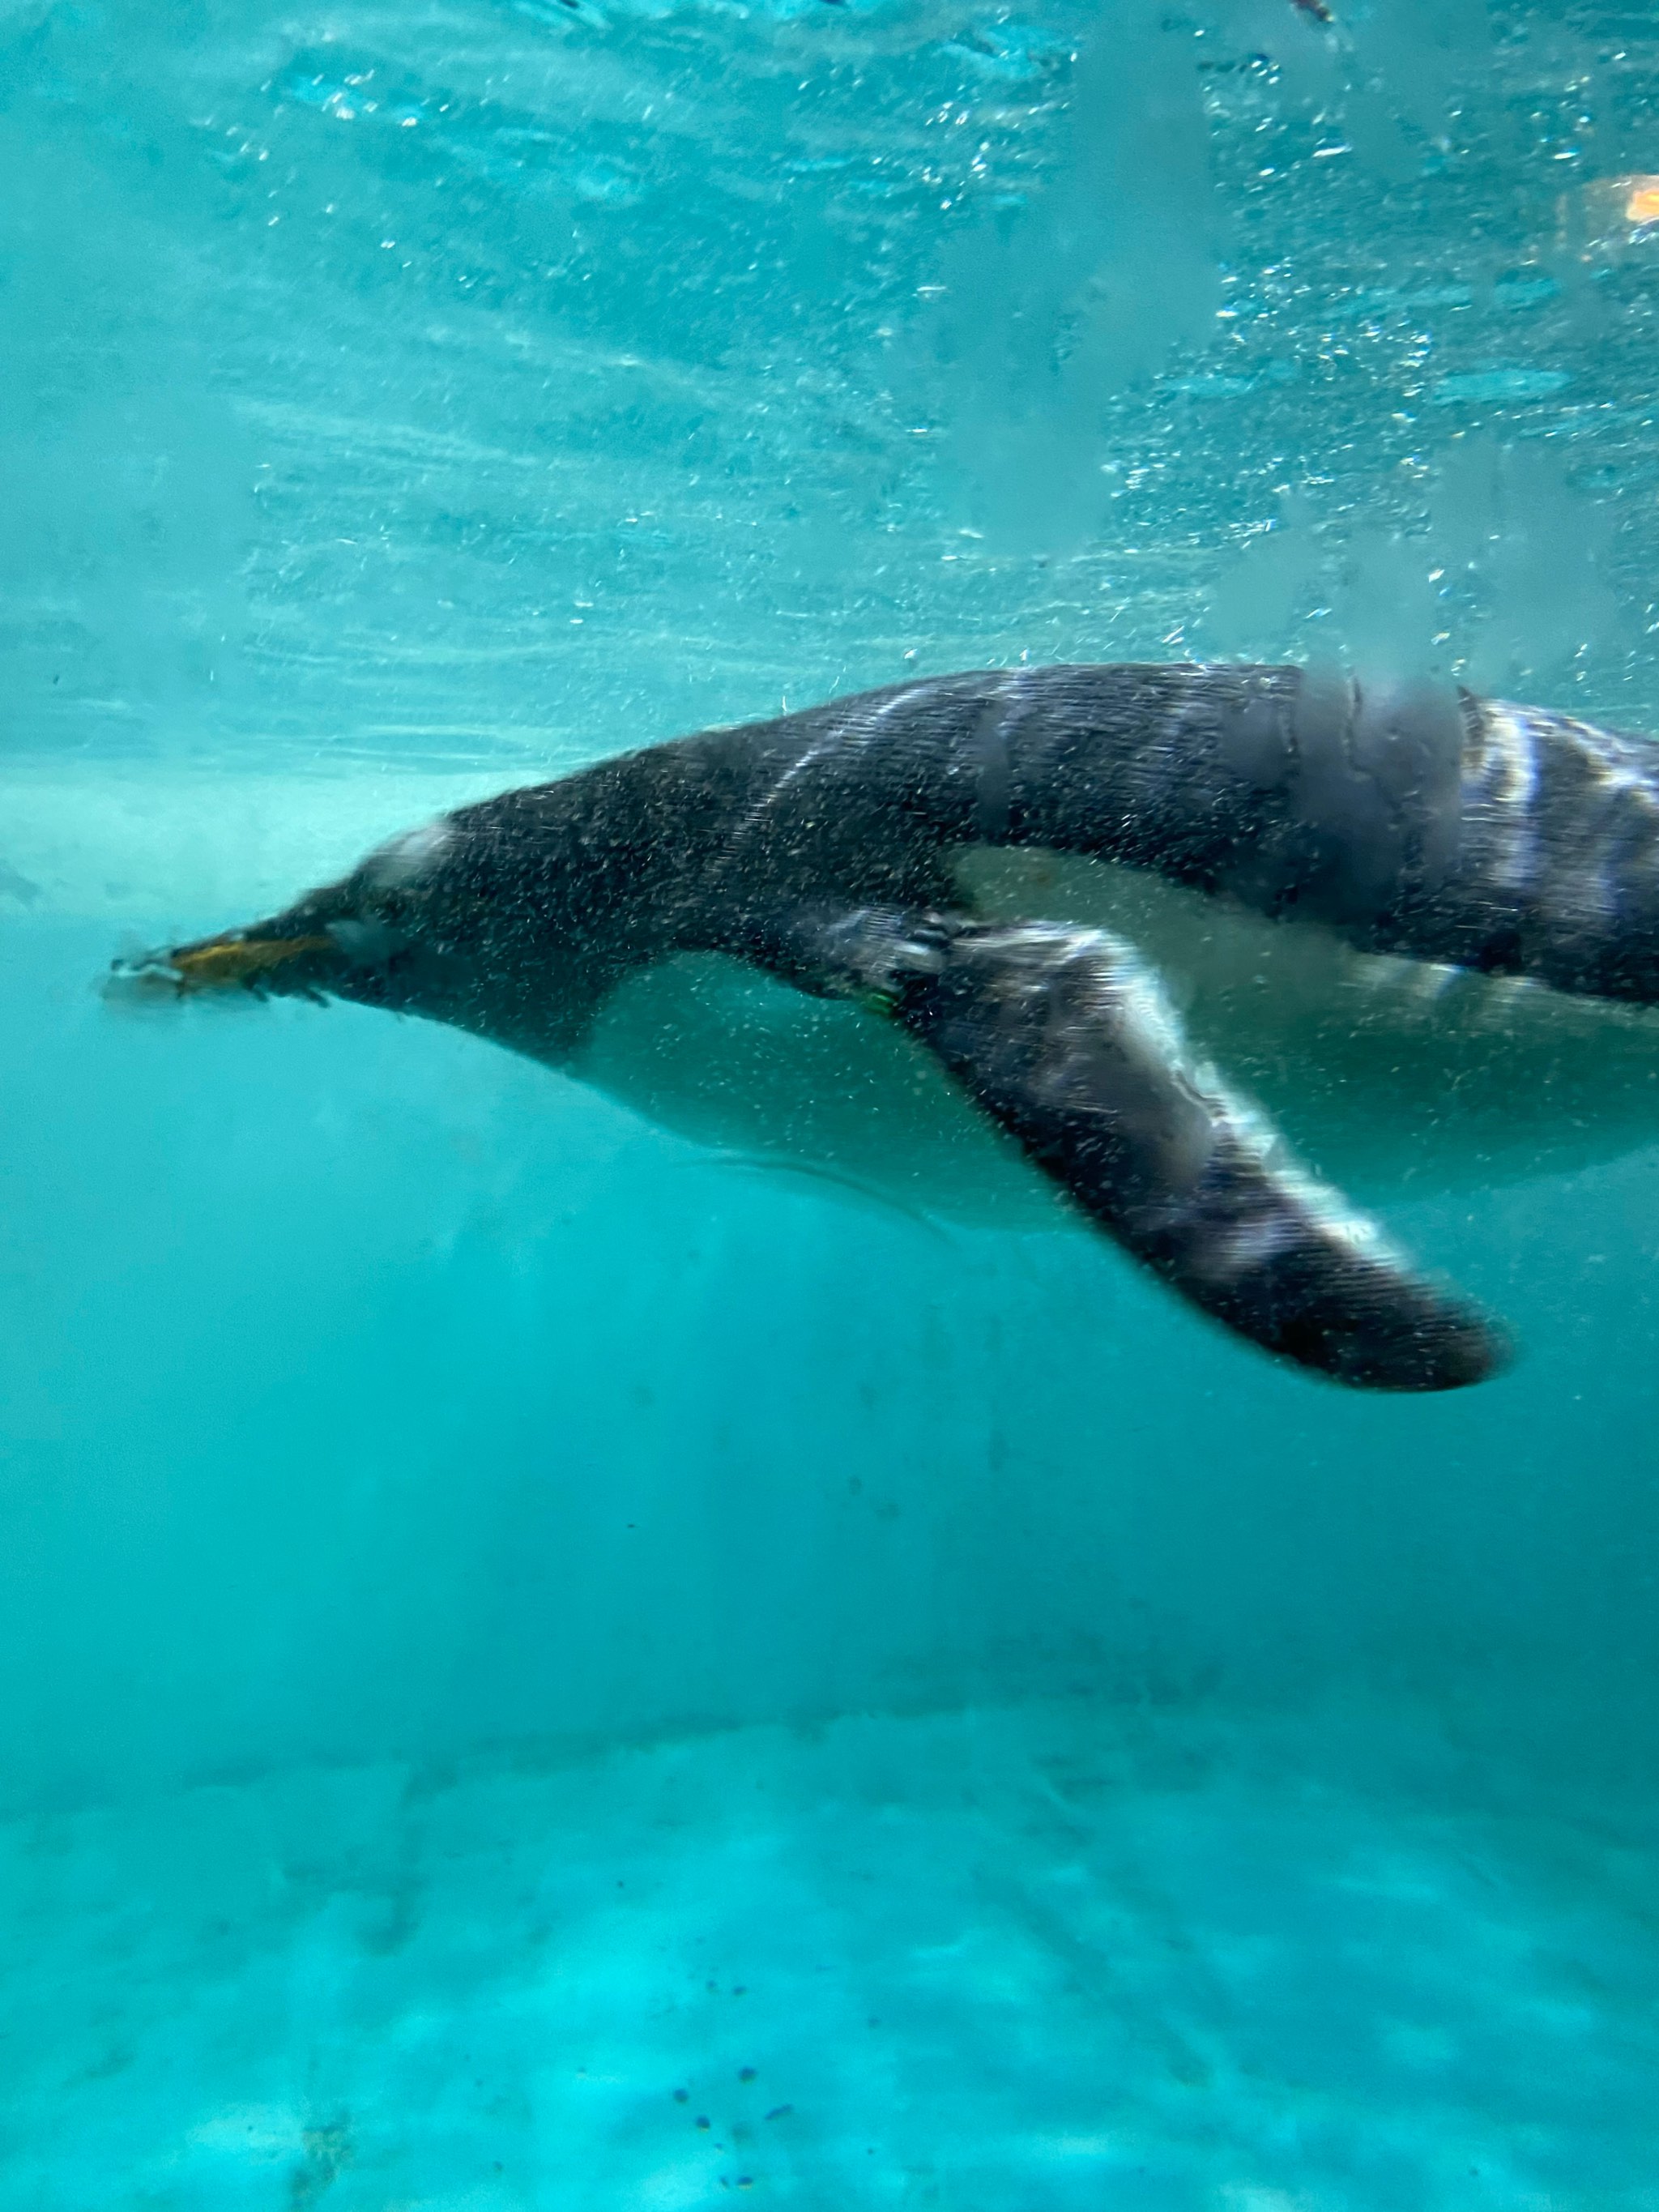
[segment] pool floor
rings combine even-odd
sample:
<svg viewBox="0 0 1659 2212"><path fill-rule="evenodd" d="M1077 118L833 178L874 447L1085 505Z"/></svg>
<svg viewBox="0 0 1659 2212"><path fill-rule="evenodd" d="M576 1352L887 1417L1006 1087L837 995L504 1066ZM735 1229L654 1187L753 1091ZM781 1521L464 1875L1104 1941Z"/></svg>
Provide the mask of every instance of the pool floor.
<svg viewBox="0 0 1659 2212"><path fill-rule="evenodd" d="M10 2212L256 2208L495 2212L512 2207L677 2208L765 2200L810 2207L1097 2208L1646 2208L1659 2205L1656 1863L1633 1817L1519 1810L1462 1810L1466 1773L1448 1738L1413 1715L1303 1720L1109 1709L1079 1702L737 1731L574 1759L292 1771L105 1808L15 1820L0 1832L7 2045L0 2197Z"/></svg>

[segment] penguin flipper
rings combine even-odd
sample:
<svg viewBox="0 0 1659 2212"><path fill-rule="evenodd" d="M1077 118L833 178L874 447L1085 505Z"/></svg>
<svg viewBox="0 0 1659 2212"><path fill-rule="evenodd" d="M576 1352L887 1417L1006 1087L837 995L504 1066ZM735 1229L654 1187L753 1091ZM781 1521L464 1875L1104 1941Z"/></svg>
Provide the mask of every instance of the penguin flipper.
<svg viewBox="0 0 1659 2212"><path fill-rule="evenodd" d="M860 999L885 1011L926 1048L1086 1216L1191 1303L1270 1352L1355 1387L1409 1392L1454 1389L1486 1378L1505 1364L1504 1341L1472 1308L1438 1291L1390 1251L1374 1226L1293 1165L1261 1117L1188 1057L1179 1024L1156 979L1127 944L1105 932L1036 922L988 924L947 914L867 908L830 916L795 915L767 949L767 963L809 990Z"/></svg>

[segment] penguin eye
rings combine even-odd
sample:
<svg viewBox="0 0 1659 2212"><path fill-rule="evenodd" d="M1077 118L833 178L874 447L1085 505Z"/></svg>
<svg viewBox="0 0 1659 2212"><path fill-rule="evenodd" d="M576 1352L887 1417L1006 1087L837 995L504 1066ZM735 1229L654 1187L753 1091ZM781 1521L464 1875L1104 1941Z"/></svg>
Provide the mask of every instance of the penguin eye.
<svg viewBox="0 0 1659 2212"><path fill-rule="evenodd" d="M357 872L365 890L408 892L423 889L441 866L456 836L453 824L446 818L441 818L396 836L368 856Z"/></svg>

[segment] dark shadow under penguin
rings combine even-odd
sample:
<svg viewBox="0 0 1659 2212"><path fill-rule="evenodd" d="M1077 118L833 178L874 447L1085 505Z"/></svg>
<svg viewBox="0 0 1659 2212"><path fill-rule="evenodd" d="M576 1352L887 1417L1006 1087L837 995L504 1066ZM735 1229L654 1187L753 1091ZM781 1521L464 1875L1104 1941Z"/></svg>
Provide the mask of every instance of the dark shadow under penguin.
<svg viewBox="0 0 1659 2212"><path fill-rule="evenodd" d="M899 1033L1082 1213L1194 1304L1273 1353L1352 1385L1401 1391L1449 1389L1482 1379L1503 1364L1502 1340L1479 1315L1413 1273L1364 1218L1293 1164L1267 1121L1190 1052L1155 968L1121 928L1020 915L1022 871L1148 872L1178 904L1215 915L1218 939L1291 922L1358 954L1421 964L1433 988L1450 971L1529 980L1557 992L1642 1005L1659 999L1659 756L1647 742L1435 685L1380 688L1291 668L1145 665L992 671L908 684L758 724L678 739L447 815L379 848L343 880L252 926L117 966L116 988L189 995L219 989L336 997L447 1022L616 1089L617 1032L669 1019L675 994L741 970L861 1009Z"/></svg>

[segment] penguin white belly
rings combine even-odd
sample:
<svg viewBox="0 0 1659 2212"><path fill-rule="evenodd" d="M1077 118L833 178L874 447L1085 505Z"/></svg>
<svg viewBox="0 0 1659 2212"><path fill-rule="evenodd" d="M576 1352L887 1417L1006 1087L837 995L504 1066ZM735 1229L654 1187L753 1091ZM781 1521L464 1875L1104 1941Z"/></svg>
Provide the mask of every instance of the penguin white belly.
<svg viewBox="0 0 1659 2212"><path fill-rule="evenodd" d="M1194 1047L1267 1108L1306 1162L1340 1182L1368 1190L1521 1178L1618 1156L1659 1139L1659 1009L1568 995L1526 979L1492 978L1430 963L1358 953L1316 925L1277 923L1140 872L1041 854L984 852L968 856L965 884L981 910L997 917L1040 911L1113 929L1139 947L1178 1006Z"/></svg>
<svg viewBox="0 0 1659 2212"><path fill-rule="evenodd" d="M892 1025L848 1003L812 998L723 955L684 955L630 977L610 1000L571 1073L647 1118L710 1148L712 1163L808 1173L848 1200L879 1200L912 1213L1019 1228L1060 1228L1068 1218L1045 1177L958 1090L941 1065Z"/></svg>
<svg viewBox="0 0 1659 2212"><path fill-rule="evenodd" d="M1618 1155L1659 1138L1659 1013L1352 951L1321 929L1272 923L1133 872L1049 854L981 850L963 858L963 903L989 919L1051 919L1107 927L1139 946L1180 1009L1194 1046L1265 1106L1308 1165L1363 1193L1516 1179ZM1023 1229L1061 1228L1073 1218L1018 1147L964 1099L939 1063L890 1024L851 1005L811 998L722 955L684 955L629 978L611 1000L571 1072L652 1121L693 1139L730 1164L810 1172L836 1188L946 1219Z"/></svg>

